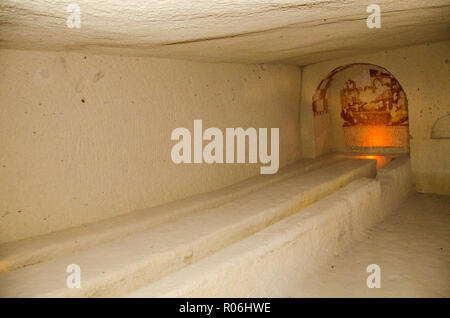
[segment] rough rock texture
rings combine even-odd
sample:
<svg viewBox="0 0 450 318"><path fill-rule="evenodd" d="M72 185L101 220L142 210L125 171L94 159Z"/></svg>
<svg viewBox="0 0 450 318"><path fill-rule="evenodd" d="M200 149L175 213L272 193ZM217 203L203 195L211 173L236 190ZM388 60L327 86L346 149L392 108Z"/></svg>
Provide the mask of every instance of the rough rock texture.
<svg viewBox="0 0 450 318"><path fill-rule="evenodd" d="M30 51L0 50L0 242L11 241L92 222L221 188L259 174L259 164L174 164L171 158L171 148L176 142L171 140L172 129L185 126L192 132L194 119L202 119L204 128L217 127L224 131L228 127L280 128L280 168L300 158L298 110L300 78L299 68L289 65L246 65L218 63L213 64L163 59Z"/></svg>
<svg viewBox="0 0 450 318"><path fill-rule="evenodd" d="M89 296L116 296L143 286L172 272L178 270L254 233L326 196L356 179L374 177L376 173L376 164L374 160L341 159L336 162L326 166L274 184L215 208L197 211L160 225L146 231L139 232L124 238L97 245L91 248L45 262L28 266L0 275L0 297L42 297ZM70 264L77 264L82 268L82 289L68 289L65 283L65 268Z"/></svg>
<svg viewBox="0 0 450 318"><path fill-rule="evenodd" d="M295 280L304 277L338 253L354 239L360 238L369 227L379 222L394 209L410 190L409 158L397 158L395 166L388 168L389 164L379 170L384 172L374 180L364 178L355 181L293 215L265 229L202 260L147 286L126 295L128 297L286 297L288 290L295 284ZM387 181L392 179L400 179L397 184ZM391 197L386 201L386 193ZM401 183L404 187L397 187Z"/></svg>
<svg viewBox="0 0 450 318"><path fill-rule="evenodd" d="M450 115L448 115L438 119L433 125L431 131L431 138L434 139L450 139Z"/></svg>
<svg viewBox="0 0 450 318"><path fill-rule="evenodd" d="M217 207L230 201L246 195L267 186L312 170L320 168L337 160L339 156L335 154L330 154L317 159L305 159L281 169L276 175L259 175L230 186L214 191L200 194L151 208L135 211L122 215L80 226L2 244L0 251L0 272L10 271L25 266L42 262L88 248L97 244L120 239L128 235L151 228L193 212Z"/></svg>
<svg viewBox="0 0 450 318"><path fill-rule="evenodd" d="M352 242L349 247L328 262L318 267L315 271L292 286L286 293L286 297L446 297L450 297L450 288L449 284L450 270L449 264L450 256L448 245L450 238L450 197L415 193L405 200L397 210L376 226L365 231L360 239ZM367 266L374 263L380 266L381 273L380 288L367 289L366 282L369 275L366 270Z"/></svg>
<svg viewBox="0 0 450 318"><path fill-rule="evenodd" d="M81 8L81 28L72 30L66 26L68 1L37 0L33 1L3 0L0 5L0 47L39 50L73 50L126 55L145 55L192 59L205 61L248 62L256 63L281 62L303 65L339 57L371 52L383 49L433 41L448 39L450 8L448 0L407 0L399 1L381 0L375 1L381 8L381 29L370 29L366 26L367 6L375 3L371 0L325 0L233 1L205 0L153 1L135 0L131 1L113 0L90 1L86 0L75 1Z"/></svg>

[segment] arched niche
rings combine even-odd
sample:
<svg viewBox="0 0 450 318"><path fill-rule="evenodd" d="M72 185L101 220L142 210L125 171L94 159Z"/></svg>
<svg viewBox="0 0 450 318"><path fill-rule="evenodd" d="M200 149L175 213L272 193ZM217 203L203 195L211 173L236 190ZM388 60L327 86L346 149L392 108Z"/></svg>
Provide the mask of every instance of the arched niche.
<svg viewBox="0 0 450 318"><path fill-rule="evenodd" d="M331 151L382 152L409 152L409 131L408 102L406 94L398 80L386 69L378 65L363 63L356 63L339 67L333 70L319 84L312 99L316 139L318 145Z"/></svg>
<svg viewBox="0 0 450 318"><path fill-rule="evenodd" d="M431 129L431 138L434 139L450 139L450 115L448 115L438 119L433 125Z"/></svg>

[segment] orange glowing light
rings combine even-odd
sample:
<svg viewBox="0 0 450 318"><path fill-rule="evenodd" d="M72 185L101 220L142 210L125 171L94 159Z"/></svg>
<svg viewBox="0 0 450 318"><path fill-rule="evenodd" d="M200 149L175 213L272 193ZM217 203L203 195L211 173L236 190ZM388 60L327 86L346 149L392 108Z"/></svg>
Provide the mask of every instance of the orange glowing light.
<svg viewBox="0 0 450 318"><path fill-rule="evenodd" d="M355 156L355 158L362 159L375 159L377 162L377 170L383 166L391 160L392 159L388 156L382 155L358 155L360 156Z"/></svg>
<svg viewBox="0 0 450 318"><path fill-rule="evenodd" d="M390 135L386 131L385 127L374 126L370 126L370 127L371 128L366 131L366 138L364 138L364 146L368 147L372 147L391 146L394 144L392 139Z"/></svg>
<svg viewBox="0 0 450 318"><path fill-rule="evenodd" d="M409 143L409 135L407 126L383 126L379 125L375 126L369 126L357 125L359 126L344 127L344 134L347 146L368 147L406 147Z"/></svg>

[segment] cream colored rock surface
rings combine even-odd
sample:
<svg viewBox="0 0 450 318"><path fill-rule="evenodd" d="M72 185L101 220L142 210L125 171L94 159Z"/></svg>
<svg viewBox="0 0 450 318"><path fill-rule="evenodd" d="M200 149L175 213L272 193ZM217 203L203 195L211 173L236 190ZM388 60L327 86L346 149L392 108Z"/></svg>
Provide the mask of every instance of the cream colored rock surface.
<svg viewBox="0 0 450 318"><path fill-rule="evenodd" d="M368 0L191 1L101 0L80 0L73 3L60 0L0 1L0 245L0 296L115 296L130 292L129 296L254 296L301 295L295 283L327 264L334 256L405 200L413 185L418 192L450 194L450 141L448 134L449 99L450 7L449 0L380 0L381 28L369 29L366 24ZM368 63L387 70L400 82L408 102L409 129L389 129L400 148L350 148L344 143L365 144L364 128L342 131L339 90L348 77L360 75L350 72L337 74L330 86L329 116L313 116L312 98L319 83L335 68L354 63ZM260 176L260 164L174 164L171 159L171 131L182 126L192 130L195 119L202 119L204 128L280 128L280 171L276 175ZM443 260L449 257L426 249L444 241L446 218L442 212L447 206L442 198L416 195L410 200L420 208L436 207L437 211L428 217L415 208L410 216L437 229L436 235L414 250L427 256L421 265L436 266L437 275L444 277ZM66 268L71 262L82 265L82 290L66 289ZM398 238L379 231L379 247L388 240L410 239L420 226L412 221L401 227ZM416 292L404 295L448 295L443 284L433 281L419 292L420 280L409 284ZM68 4L80 6L81 28L68 28ZM403 267L410 254L392 246L392 263ZM364 261L369 260L368 244L358 247ZM352 157L377 159L378 173L375 180L375 161L352 161ZM339 264L355 261L351 253ZM396 283L384 295L394 295ZM420 278L421 266L411 271ZM324 282L330 282L332 276L324 275ZM343 271L336 283L347 276ZM406 212L398 220L408 220Z"/></svg>
<svg viewBox="0 0 450 318"><path fill-rule="evenodd" d="M328 262L320 266L312 273L302 279L285 294L289 297L446 297L450 297L449 279L450 275L449 265L450 255L448 249L450 221L449 215L450 207L450 197L416 193L409 197L399 208L382 222L374 227L364 232L360 239L352 242L348 247ZM367 289L366 281L369 274L366 270L367 266L374 263L379 264L381 271L381 288Z"/></svg>
<svg viewBox="0 0 450 318"><path fill-rule="evenodd" d="M204 128L217 127L224 131L229 127L280 128L280 168L296 161L301 157L298 119L299 103L300 72L297 67L285 65L250 65L198 63L174 60L65 53L0 50L0 243L52 232L152 207L194 195L219 189L259 174L260 164L173 164L171 157L171 148L176 142L171 140L172 129L185 127L192 131L194 119L202 119Z"/></svg>
<svg viewBox="0 0 450 318"><path fill-rule="evenodd" d="M218 62L270 63L279 62L304 65L331 59L431 41L449 39L450 6L448 0L414 0L402 1L380 0L374 2L381 7L381 29L369 29L365 23L369 15L365 9L375 1L367 0L340 0L326 1L320 0L244 1L200 1L180 0L176 1L116 0L79 0L74 2L80 6L81 26L78 30L66 27L66 21L70 14L65 9L73 2L41 0L32 1L4 0L0 5L1 47L37 50L73 50L85 52L127 55L155 56Z"/></svg>
<svg viewBox="0 0 450 318"><path fill-rule="evenodd" d="M376 162L371 160L342 159L322 168L293 177L257 191L216 208L195 212L149 230L132 235L122 239L99 245L89 249L42 263L0 274L0 297L52 297L85 296L116 296L137 288L197 261L214 252L248 236L324 197L357 178L374 177L376 173ZM69 289L66 285L66 267L70 264L78 264L82 272L82 289Z"/></svg>
<svg viewBox="0 0 450 318"><path fill-rule="evenodd" d="M308 275L319 265L324 263L342 250L354 239L360 238L369 227L381 221L388 213L397 208L411 190L409 174L409 158L396 158L396 164L373 180L363 178L352 183L291 216L202 260L134 292L127 294L126 297L286 297L290 287L295 286L295 280ZM397 179L397 184L385 182L392 179ZM390 193L391 199L386 200L385 193Z"/></svg>
<svg viewBox="0 0 450 318"><path fill-rule="evenodd" d="M431 138L434 139L450 139L450 115L448 115L441 118L440 118L433 124L431 132Z"/></svg>
<svg viewBox="0 0 450 318"><path fill-rule="evenodd" d="M285 179L316 169L320 168L337 160L339 156L335 154L323 156L317 159L305 159L281 169L276 175L259 175L219 190L197 195L152 208L132 212L127 214L72 228L3 244L0 249L0 273L13 270L20 267L38 263L77 251L82 250L94 245L113 240L120 239L130 234L145 230L180 217L186 214L222 205L230 201Z"/></svg>

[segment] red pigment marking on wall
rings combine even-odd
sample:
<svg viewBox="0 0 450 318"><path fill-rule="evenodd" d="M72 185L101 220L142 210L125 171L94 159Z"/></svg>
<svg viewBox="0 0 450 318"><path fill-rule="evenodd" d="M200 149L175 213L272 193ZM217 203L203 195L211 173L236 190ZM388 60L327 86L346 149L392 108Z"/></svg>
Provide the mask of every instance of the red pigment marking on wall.
<svg viewBox="0 0 450 318"><path fill-rule="evenodd" d="M327 95L328 89L331 84L333 78L335 74L343 70L356 65L361 65L359 64L350 64L348 65L342 66L335 69L324 79L321 82L316 89L315 93L313 97L312 105L313 111L314 116L322 115L328 113L328 97Z"/></svg>
<svg viewBox="0 0 450 318"><path fill-rule="evenodd" d="M369 69L370 79L370 86L357 86L354 80L348 80L345 87L341 90L341 107L342 105L341 117L344 121L343 127L359 125L408 126L408 116L406 95L397 80L390 74L377 70Z"/></svg>
<svg viewBox="0 0 450 318"><path fill-rule="evenodd" d="M335 74L354 66L367 65L367 79L358 84L358 79L349 79L340 92L341 96L341 117L344 121L343 128L346 145L350 147L408 147L409 143L408 114L408 108L406 95L401 86L394 76L381 67L375 65L362 63L355 63L336 68L324 79L319 84L312 99L312 105L314 116L320 116L328 113L328 90Z"/></svg>
<svg viewBox="0 0 450 318"><path fill-rule="evenodd" d="M341 117L344 121L343 125L345 139L348 146L355 147L403 147L407 146L409 141L408 122L408 115L406 95L398 82L391 74L379 70L369 69L369 76L370 85L364 86L359 86L352 80L348 80L345 87L341 91Z"/></svg>

